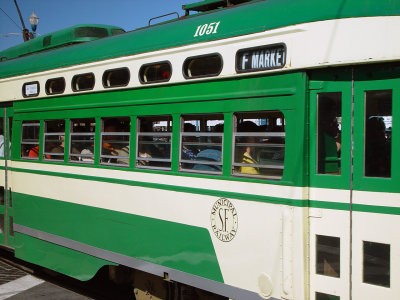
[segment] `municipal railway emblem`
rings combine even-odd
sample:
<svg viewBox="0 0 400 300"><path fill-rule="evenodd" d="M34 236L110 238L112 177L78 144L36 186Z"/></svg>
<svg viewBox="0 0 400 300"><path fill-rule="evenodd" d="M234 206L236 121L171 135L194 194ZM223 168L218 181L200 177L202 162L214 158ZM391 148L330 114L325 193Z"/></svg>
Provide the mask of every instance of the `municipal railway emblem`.
<svg viewBox="0 0 400 300"><path fill-rule="evenodd" d="M219 198L214 204L212 208L211 215L211 227L214 233L218 239L224 242L230 242L235 236L237 232L238 224L238 218L236 209L233 205L228 199L224 198Z"/></svg>

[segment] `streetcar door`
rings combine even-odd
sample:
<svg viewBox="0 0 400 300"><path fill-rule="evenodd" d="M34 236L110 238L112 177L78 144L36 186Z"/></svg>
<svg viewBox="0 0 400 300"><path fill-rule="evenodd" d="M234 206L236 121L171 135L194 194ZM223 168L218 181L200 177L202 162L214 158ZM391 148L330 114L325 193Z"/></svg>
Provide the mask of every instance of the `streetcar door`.
<svg viewBox="0 0 400 300"><path fill-rule="evenodd" d="M351 70L345 69L334 69L336 70L315 71L309 72L310 112L310 145L309 177L310 182L309 197L309 260L310 300L342 300L349 299L350 282L349 278L350 266L350 210L351 136L352 76Z"/></svg>
<svg viewBox="0 0 400 300"><path fill-rule="evenodd" d="M352 293L353 299L399 299L400 287L398 283L400 266L400 241L398 237L398 230L400 222L400 167L400 145L399 141L400 123L398 122L400 111L400 67L393 65L375 65L377 66L360 67L355 70L354 95L354 166L352 204Z"/></svg>
<svg viewBox="0 0 400 300"><path fill-rule="evenodd" d="M12 121L13 113L13 108L5 106L0 107L0 180L0 245L7 247L14 248L13 212L12 205L11 177L10 174L11 152Z"/></svg>

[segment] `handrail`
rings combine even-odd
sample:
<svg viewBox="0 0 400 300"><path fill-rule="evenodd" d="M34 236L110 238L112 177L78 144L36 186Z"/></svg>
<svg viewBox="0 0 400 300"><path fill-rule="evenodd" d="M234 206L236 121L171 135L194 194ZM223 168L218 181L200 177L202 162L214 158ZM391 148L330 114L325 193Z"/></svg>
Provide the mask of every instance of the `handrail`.
<svg viewBox="0 0 400 300"><path fill-rule="evenodd" d="M150 19L148 23L148 27L149 26L151 25L151 21L156 19L171 15L176 14L178 19L179 19L179 14L177 12L174 12L170 13L156 17Z"/></svg>

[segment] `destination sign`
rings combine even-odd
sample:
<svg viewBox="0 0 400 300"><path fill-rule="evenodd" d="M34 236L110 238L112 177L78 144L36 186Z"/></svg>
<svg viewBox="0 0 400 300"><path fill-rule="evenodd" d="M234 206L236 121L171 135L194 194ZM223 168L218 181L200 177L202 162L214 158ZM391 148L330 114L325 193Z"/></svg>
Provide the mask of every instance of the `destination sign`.
<svg viewBox="0 0 400 300"><path fill-rule="evenodd" d="M247 72L264 71L266 70L283 68L286 63L286 44L276 44L274 45L269 45L251 48L242 49L237 52L236 57L236 69L239 73L243 72Z"/></svg>
<svg viewBox="0 0 400 300"><path fill-rule="evenodd" d="M39 82L35 81L36 82L29 82L24 84L23 87L22 91L24 97L28 97L37 96L39 93Z"/></svg>

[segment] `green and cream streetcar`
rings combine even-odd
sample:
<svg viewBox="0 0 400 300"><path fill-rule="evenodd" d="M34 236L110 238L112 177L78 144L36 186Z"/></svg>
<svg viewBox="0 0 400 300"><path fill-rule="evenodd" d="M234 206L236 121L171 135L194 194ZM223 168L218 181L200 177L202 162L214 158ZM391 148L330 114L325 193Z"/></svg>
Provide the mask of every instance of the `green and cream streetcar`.
<svg viewBox="0 0 400 300"><path fill-rule="evenodd" d="M89 280L101 269L108 269L111 280L123 279L131 285L137 299L279 299L292 300L400 299L400 239L396 237L400 219L400 124L400 2L389 0L358 1L272 0L206 0L184 6L185 17L124 33L117 27L82 25L44 36L0 53L0 90L1 112L0 243L15 252L16 257L82 280Z"/></svg>

